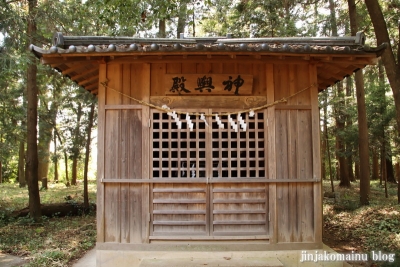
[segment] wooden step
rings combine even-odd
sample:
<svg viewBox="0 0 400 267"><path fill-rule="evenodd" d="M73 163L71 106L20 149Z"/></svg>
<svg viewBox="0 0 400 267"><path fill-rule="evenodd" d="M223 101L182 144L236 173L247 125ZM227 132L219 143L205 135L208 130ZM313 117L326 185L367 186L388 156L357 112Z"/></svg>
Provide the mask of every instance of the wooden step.
<svg viewBox="0 0 400 267"><path fill-rule="evenodd" d="M163 266L186 267L244 267L283 267L284 265L276 258L235 258L226 257L222 258L186 258L164 259L144 259L139 266L142 267L156 267Z"/></svg>

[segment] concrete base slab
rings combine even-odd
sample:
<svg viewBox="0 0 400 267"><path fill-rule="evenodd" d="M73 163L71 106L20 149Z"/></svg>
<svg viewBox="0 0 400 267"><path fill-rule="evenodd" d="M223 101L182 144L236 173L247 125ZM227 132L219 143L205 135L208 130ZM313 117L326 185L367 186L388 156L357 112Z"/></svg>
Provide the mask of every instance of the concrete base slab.
<svg viewBox="0 0 400 267"><path fill-rule="evenodd" d="M278 259L274 258L237 258L223 257L225 258L209 259L194 258L188 259L189 258L177 259L144 259L139 266L142 267L156 267L163 266L186 267L205 267L203 266L212 267L274 267L285 267Z"/></svg>
<svg viewBox="0 0 400 267"><path fill-rule="evenodd" d="M95 267L96 265L96 249L93 249L89 251L81 258L75 263L71 266L76 267Z"/></svg>
<svg viewBox="0 0 400 267"><path fill-rule="evenodd" d="M343 261L323 262L301 262L302 256L302 251L298 250L274 251L182 251L140 251L118 250L101 250L97 249L96 256L97 267L147 267L164 266L189 267L206 266L211 267L218 266L225 267L252 266L257 267L266 266L270 267L274 266L279 267L318 267L322 266L327 267L346 267L350 265ZM318 250L308 251L308 253L330 253L334 254L337 253L325 245L322 249Z"/></svg>

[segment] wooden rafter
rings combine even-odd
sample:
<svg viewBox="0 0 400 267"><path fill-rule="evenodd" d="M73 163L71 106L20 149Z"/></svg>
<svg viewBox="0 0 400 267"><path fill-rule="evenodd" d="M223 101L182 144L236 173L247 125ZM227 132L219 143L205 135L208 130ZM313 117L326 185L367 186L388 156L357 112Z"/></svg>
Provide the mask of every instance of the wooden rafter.
<svg viewBox="0 0 400 267"><path fill-rule="evenodd" d="M90 76L97 75L98 69L97 67L93 68L89 68L85 71L77 75L73 76L71 74L71 79L74 80L79 80L79 79L88 75Z"/></svg>

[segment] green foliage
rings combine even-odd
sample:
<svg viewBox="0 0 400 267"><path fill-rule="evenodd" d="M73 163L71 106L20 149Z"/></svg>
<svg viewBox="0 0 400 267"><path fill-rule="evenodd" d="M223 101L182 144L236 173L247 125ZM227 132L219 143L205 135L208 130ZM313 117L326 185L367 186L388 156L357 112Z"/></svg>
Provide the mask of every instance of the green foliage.
<svg viewBox="0 0 400 267"><path fill-rule="evenodd" d="M85 251L94 247L96 240L96 235L95 214L71 217L57 218L58 217L51 218L43 217L41 224L37 224L30 217L24 217L16 219L11 217L11 213L16 210L26 207L28 199L27 193L27 189L20 189L18 186L9 184L0 184L0 190L2 193L0 197L0 250L19 256L28 257L31 259L26 266L70 266L70 262L75 259L80 257ZM61 184L49 184L49 190L44 192L40 192L42 203L48 203L65 202L65 196L73 197L71 201L82 202L82 185L66 188ZM95 200L96 184L94 180L89 183L89 198L93 203Z"/></svg>
<svg viewBox="0 0 400 267"><path fill-rule="evenodd" d="M25 208L28 204L28 193L27 188L19 188L18 184L11 184L5 183L0 185L0 190L2 193L0 196L0 212L6 215L11 213L11 212ZM78 186L70 187L65 187L65 185L61 183L48 183L49 190L40 192L41 203L45 204L56 203L61 203L65 202L65 197L70 196L74 201L79 202L83 202L83 183L79 183ZM96 199L96 180L89 180L88 186L89 192L89 201L94 203Z"/></svg>
<svg viewBox="0 0 400 267"><path fill-rule="evenodd" d="M397 198L396 185L389 184L389 199L385 198L382 188L376 180L371 183L371 205L367 206L359 206L355 204L349 207L347 203L359 203L359 196L354 188L350 189L343 189L336 186L335 191L340 193L342 197L338 203L329 203L324 200L324 226L325 236L329 236L333 239L323 241L330 245L337 247L343 240L346 244L346 247L351 247L355 248L359 251L369 252L374 251L381 251L385 253L393 253L400 254L400 208L397 204ZM330 190L330 183L324 182L324 191ZM381 266L399 266L395 264L384 263L390 265L378 265ZM341 207L347 207L345 210ZM397 264L399 259L396 258Z"/></svg>

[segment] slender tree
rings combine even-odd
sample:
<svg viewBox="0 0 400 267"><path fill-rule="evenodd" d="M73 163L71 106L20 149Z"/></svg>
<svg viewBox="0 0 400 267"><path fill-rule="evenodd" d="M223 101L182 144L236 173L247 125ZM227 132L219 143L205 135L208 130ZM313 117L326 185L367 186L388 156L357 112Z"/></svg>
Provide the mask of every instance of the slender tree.
<svg viewBox="0 0 400 267"><path fill-rule="evenodd" d="M54 182L57 183L58 183L59 179L58 168L58 161L57 144L57 140L56 129L54 129L53 134L54 153L53 159L54 167Z"/></svg>
<svg viewBox="0 0 400 267"><path fill-rule="evenodd" d="M345 155L345 144L343 136L343 132L345 127L345 123L346 117L345 112L345 108L343 108L345 105L344 93L343 82L338 82L336 88L337 86L338 105L340 106L336 108L336 115L335 117L337 129L336 136L336 140L337 150L336 154L338 162L338 170L337 175L339 176L340 182L340 187L350 187L350 180L348 176L348 172L347 161ZM338 36L338 30L336 16L336 12L335 3L333 0L329 0L330 18L329 17L332 36Z"/></svg>
<svg viewBox="0 0 400 267"><path fill-rule="evenodd" d="M30 54L30 60L27 71L27 103L28 101L27 109L27 144L26 167L26 180L28 185L29 197L29 206L30 216L36 221L41 221L41 213L40 198L38 180L38 161L37 138L37 109L38 101L37 70L36 60L34 56ZM28 7L29 12L28 19L28 28L27 32L30 43L34 43L34 38L36 34L36 26L37 0L28 0Z"/></svg>
<svg viewBox="0 0 400 267"><path fill-rule="evenodd" d="M80 133L81 119L83 114L82 105L79 101L78 104L76 111L77 118L77 122L74 131L74 137L72 151L71 155L72 159L72 170L71 185L76 185L77 183L78 167L78 160L80 156L81 152L81 148L82 138Z"/></svg>
<svg viewBox="0 0 400 267"><path fill-rule="evenodd" d="M49 94L40 94L39 121L39 139L38 144L39 164L38 171L39 179L48 179L48 174L50 162L50 146L52 139L53 129L56 124L56 118L59 107L60 98L61 92L61 84L57 81L63 79L57 79L57 78L54 72L48 72L46 73L50 80L46 82L51 84L51 92L49 88Z"/></svg>
<svg viewBox="0 0 400 267"><path fill-rule="evenodd" d="M368 130L366 110L365 101L364 82L364 78L362 70L355 71L356 95L357 100L358 120L359 157L360 161L359 165L360 193L360 201L362 205L369 205L370 186L369 153L369 149ZM348 0L351 33L354 37L356 34L358 29L357 22L357 16L355 0Z"/></svg>
<svg viewBox="0 0 400 267"><path fill-rule="evenodd" d="M25 166L25 142L21 140L19 144L18 171L18 177L19 187L21 188L26 186L25 169L24 164Z"/></svg>
<svg viewBox="0 0 400 267"><path fill-rule="evenodd" d="M389 35L388 30L385 19L382 12L381 6L377 0L365 0L366 5L372 22L377 40L378 45L386 43L388 47L382 55L382 61L385 67L386 72L393 94L395 104L398 135L400 135L400 72L399 59L396 64L396 59ZM400 53L397 53L397 56L400 57ZM400 41L398 44L400 45Z"/></svg>
<svg viewBox="0 0 400 267"><path fill-rule="evenodd" d="M87 136L86 147L84 173L84 206L87 210L89 208L88 187L88 170L90 151L91 137L91 133L93 125L95 107L95 103L93 102L90 107L89 116L88 121L89 121L86 132Z"/></svg>
<svg viewBox="0 0 400 267"><path fill-rule="evenodd" d="M338 103L339 107L337 109L336 122L337 130L336 134L337 148L337 152L336 152L339 165L339 173L338 171L340 181L339 186L344 187L350 187L350 181L348 173L347 160L345 154L345 145L344 138L345 120L344 105L345 107L344 93L343 82L339 82L337 85L337 92L339 100Z"/></svg>
<svg viewBox="0 0 400 267"><path fill-rule="evenodd" d="M374 147L372 150L372 175L371 179L373 180L377 180L379 176L379 162L378 153Z"/></svg>
<svg viewBox="0 0 400 267"><path fill-rule="evenodd" d="M178 20L177 29L177 36L179 39L180 33L184 33L185 25L186 27L187 16L187 12L188 8L187 6L189 1L187 0L181 0L179 6Z"/></svg>

